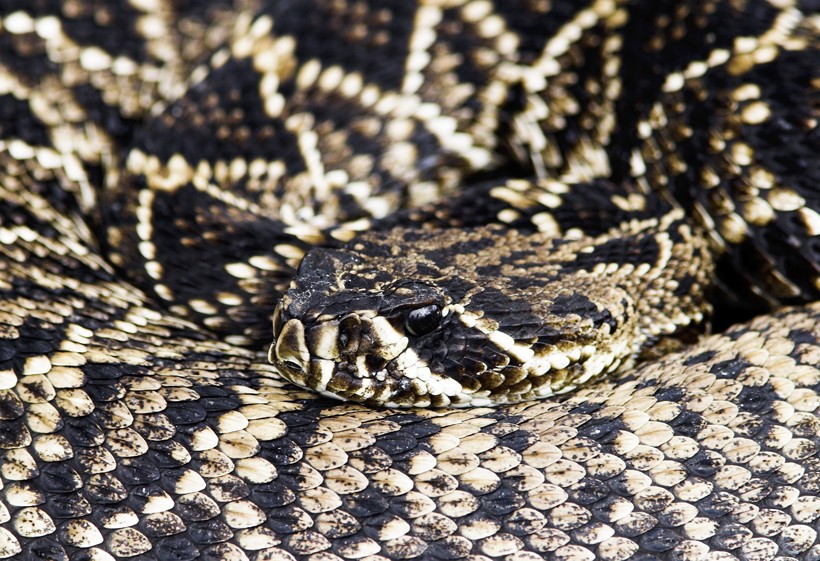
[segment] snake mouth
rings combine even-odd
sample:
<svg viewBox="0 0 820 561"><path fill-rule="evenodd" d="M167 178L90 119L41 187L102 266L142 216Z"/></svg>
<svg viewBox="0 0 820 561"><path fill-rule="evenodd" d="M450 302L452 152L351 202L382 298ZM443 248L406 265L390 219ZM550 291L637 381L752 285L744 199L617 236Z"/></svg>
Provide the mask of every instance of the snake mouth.
<svg viewBox="0 0 820 561"><path fill-rule="evenodd" d="M278 314L274 340L269 351L269 360L288 381L332 398L372 405L395 407L466 405L471 399L464 394L461 384L451 377L433 374L409 346L408 338L393 329L385 318L378 316L372 317L362 314L348 314L343 317L331 319L307 326L297 318L285 319Z"/></svg>

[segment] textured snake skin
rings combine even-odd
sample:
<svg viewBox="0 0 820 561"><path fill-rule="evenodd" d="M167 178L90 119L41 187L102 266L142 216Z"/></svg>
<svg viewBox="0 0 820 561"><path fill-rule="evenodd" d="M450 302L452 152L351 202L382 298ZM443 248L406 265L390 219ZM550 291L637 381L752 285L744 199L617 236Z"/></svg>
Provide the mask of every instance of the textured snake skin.
<svg viewBox="0 0 820 561"><path fill-rule="evenodd" d="M812 1L588 2L168 1L0 1L0 558L28 560L460 560L819 560L820 552L820 282L817 71L818 9ZM697 304L642 299L648 310L689 310L672 353L661 342L627 367L564 395L500 405L398 409L340 402L291 385L267 359L274 310L310 247L290 295L297 298L306 279L323 277L323 251L399 252L411 226L435 233L493 232L561 238L556 253L595 237L607 248L615 227L654 240L671 234L629 226L662 223L677 215L704 260L669 273ZM714 261L717 297L772 311L691 343L710 306L699 286L711 279ZM601 261L638 268L655 263L650 252ZM473 316L489 338L496 326ZM566 309L583 323L589 308ZM457 317L481 312L467 303ZM413 267L431 256L422 246ZM583 247L565 261L583 261ZM505 335L513 325L493 320Z"/></svg>

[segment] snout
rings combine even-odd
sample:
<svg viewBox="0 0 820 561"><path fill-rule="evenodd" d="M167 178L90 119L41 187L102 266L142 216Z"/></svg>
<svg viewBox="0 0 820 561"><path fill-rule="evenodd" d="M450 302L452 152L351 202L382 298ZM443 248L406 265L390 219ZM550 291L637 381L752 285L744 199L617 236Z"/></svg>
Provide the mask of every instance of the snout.
<svg viewBox="0 0 820 561"><path fill-rule="evenodd" d="M408 347L408 338L396 331L387 319L365 311L349 313L341 317L320 317L308 322L298 318L288 317L287 310L280 306L274 317L274 340L269 351L269 359L286 379L296 384L333 397L355 401L384 400L387 394L394 392L396 388L390 365Z"/></svg>

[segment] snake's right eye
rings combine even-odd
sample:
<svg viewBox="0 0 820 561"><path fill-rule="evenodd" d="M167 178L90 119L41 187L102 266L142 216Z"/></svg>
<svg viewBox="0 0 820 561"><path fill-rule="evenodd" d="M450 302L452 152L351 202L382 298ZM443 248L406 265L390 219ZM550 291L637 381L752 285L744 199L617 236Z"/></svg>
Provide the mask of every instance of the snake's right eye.
<svg viewBox="0 0 820 561"><path fill-rule="evenodd" d="M409 335L414 336L420 336L430 333L438 327L441 321L442 315L442 310L440 306L436 304L430 305L408 311L405 321L405 328Z"/></svg>

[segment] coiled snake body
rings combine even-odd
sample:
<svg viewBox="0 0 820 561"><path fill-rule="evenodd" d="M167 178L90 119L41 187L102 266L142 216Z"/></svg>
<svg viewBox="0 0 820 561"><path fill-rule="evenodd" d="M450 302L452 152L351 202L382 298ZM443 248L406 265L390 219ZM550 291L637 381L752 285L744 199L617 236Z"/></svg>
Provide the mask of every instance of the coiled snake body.
<svg viewBox="0 0 820 561"><path fill-rule="evenodd" d="M428 559L717 560L820 559L820 275L817 104L818 12L812 1L548 2L146 1L96 2L0 1L0 559ZM712 303L729 299L763 314L696 342Z"/></svg>

